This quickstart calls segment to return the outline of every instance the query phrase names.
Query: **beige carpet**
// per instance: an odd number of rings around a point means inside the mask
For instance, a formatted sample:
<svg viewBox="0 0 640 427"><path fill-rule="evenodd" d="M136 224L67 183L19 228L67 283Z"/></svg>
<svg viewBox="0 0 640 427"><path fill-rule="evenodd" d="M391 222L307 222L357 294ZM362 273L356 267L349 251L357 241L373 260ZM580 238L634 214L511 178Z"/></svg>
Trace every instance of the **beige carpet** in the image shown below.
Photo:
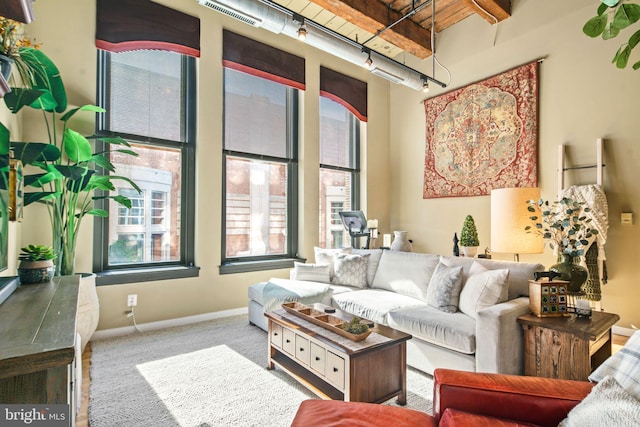
<svg viewBox="0 0 640 427"><path fill-rule="evenodd" d="M235 426L289 426L301 400L316 397L279 369L267 370L267 333L249 324L246 315L234 317L146 333L137 333L130 336L92 342L91 377L89 419L90 427L121 426L187 426L202 427ZM431 412L432 378L410 368L408 374L408 407ZM386 403L395 405L395 399Z"/></svg>

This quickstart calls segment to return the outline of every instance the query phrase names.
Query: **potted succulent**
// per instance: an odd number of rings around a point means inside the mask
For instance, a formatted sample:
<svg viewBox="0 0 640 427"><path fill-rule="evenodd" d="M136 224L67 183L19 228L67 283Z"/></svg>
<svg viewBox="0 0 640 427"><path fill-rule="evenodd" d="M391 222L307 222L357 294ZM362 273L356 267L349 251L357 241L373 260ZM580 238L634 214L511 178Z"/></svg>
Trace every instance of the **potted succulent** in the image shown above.
<svg viewBox="0 0 640 427"><path fill-rule="evenodd" d="M469 257L475 257L479 245L479 241L477 231L473 217L471 215L467 215L464 221L462 230L460 235L460 239L459 243L463 250L464 256Z"/></svg>
<svg viewBox="0 0 640 427"><path fill-rule="evenodd" d="M559 201L551 202L543 200L530 200L527 209L532 214L530 218L534 224L525 227L525 231L539 233L548 243L550 248L555 251L560 262L550 267L550 271L555 271L561 274L561 279L569 281L569 291L573 293L579 293L581 285L589 278L587 268L575 263L575 258L583 256L585 251L598 233L597 229L590 227L591 219L586 214L592 210L583 203L569 198L563 198Z"/></svg>
<svg viewBox="0 0 640 427"><path fill-rule="evenodd" d="M53 260L57 257L51 246L41 245L33 245L31 244L22 248L19 257L20 263L18 267L18 274L21 284L41 283L50 281L53 278L55 267Z"/></svg>

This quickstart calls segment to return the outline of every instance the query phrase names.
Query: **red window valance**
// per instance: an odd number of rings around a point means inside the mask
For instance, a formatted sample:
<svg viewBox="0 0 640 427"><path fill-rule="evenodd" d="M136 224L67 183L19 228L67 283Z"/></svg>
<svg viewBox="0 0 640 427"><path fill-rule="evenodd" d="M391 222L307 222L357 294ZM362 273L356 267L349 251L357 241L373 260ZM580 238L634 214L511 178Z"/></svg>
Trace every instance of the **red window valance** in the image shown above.
<svg viewBox="0 0 640 427"><path fill-rule="evenodd" d="M367 83L345 75L324 67L320 67L320 95L331 99L341 104L355 115L359 120L367 122Z"/></svg>
<svg viewBox="0 0 640 427"><path fill-rule="evenodd" d="M305 89L305 59L297 56L224 29L223 34L223 65L227 67L303 90Z"/></svg>
<svg viewBox="0 0 640 427"><path fill-rule="evenodd" d="M96 46L101 49L114 52L142 49L158 49L167 50L196 57L200 56L200 19L148 0L97 0L96 25Z"/></svg>

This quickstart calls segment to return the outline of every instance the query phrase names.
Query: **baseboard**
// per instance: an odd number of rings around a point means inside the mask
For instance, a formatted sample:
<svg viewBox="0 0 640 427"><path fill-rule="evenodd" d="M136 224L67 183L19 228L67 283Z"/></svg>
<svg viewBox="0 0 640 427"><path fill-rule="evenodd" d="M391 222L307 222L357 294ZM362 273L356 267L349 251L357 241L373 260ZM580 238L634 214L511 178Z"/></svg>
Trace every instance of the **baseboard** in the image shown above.
<svg viewBox="0 0 640 427"><path fill-rule="evenodd" d="M628 328L613 325L612 329L612 333L617 335L626 336L632 336L636 331L636 329Z"/></svg>
<svg viewBox="0 0 640 427"><path fill-rule="evenodd" d="M247 307L240 308L185 317L146 323L138 324L137 327L131 326L101 330L95 332L91 339L91 341L128 335L137 332L147 332L171 327L187 325L204 321L212 320L244 314L247 314L248 310Z"/></svg>

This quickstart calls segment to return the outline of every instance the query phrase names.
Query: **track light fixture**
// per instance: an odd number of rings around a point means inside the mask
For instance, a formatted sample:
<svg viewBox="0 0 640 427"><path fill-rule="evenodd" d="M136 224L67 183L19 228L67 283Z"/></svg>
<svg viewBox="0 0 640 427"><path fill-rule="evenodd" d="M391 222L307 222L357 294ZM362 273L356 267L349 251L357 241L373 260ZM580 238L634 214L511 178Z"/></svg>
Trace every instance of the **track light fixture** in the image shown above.
<svg viewBox="0 0 640 427"><path fill-rule="evenodd" d="M301 41L305 41L307 36L307 30L305 24L305 18L301 15L294 13L293 16L293 21L300 24L298 29L297 32L297 38Z"/></svg>
<svg viewBox="0 0 640 427"><path fill-rule="evenodd" d="M373 64L373 61L371 57L371 51L369 48L363 47L362 48L362 53L366 54L367 56L366 60L364 62L363 66L368 69L371 69Z"/></svg>
<svg viewBox="0 0 640 427"><path fill-rule="evenodd" d="M427 77L423 75L421 75L422 87L422 91L425 93L429 92L430 89Z"/></svg>

